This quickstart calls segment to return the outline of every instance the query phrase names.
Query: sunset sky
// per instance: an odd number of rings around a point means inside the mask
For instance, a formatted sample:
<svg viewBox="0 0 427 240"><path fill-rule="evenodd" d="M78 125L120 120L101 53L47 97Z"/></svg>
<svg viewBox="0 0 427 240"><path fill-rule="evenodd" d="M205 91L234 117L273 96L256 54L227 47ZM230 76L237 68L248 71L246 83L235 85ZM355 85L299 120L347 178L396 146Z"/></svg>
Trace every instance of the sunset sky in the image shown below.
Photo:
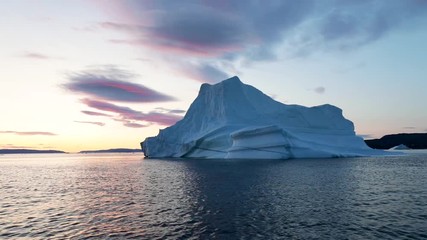
<svg viewBox="0 0 427 240"><path fill-rule="evenodd" d="M0 10L0 106L2 110L0 123L0 148L56 149L72 152L91 149L124 148L139 148L139 142L181 119L198 92L201 83L215 83L236 75L245 83L252 85L281 103L313 106L330 103L343 109L344 116L354 122L357 134L365 138L381 137L386 134L404 132L427 132L427 0L281 0L273 1L239 0L195 1L129 0L2 0Z"/></svg>

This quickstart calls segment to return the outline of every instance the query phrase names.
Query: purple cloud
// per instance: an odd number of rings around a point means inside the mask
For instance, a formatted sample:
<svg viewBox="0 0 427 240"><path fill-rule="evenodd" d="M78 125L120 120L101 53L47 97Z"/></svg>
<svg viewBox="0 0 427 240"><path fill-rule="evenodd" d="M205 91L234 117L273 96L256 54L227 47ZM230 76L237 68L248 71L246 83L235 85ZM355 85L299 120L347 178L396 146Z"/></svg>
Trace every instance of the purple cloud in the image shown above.
<svg viewBox="0 0 427 240"><path fill-rule="evenodd" d="M238 26L227 25L225 19L218 18L223 22L218 24L218 31L215 32L202 28L203 22L186 19L170 19L169 22L155 27L148 28L137 25L122 24L116 23L100 23L105 28L129 32L133 33L135 37L131 39L110 39L110 43L123 44L147 47L157 51L185 55L191 55L203 57L214 57L237 51L243 48L239 43L249 41L244 39L244 34ZM177 28L178 24L183 24L189 27L185 29ZM221 35L221 39L217 38Z"/></svg>
<svg viewBox="0 0 427 240"><path fill-rule="evenodd" d="M91 124L100 126L104 126L105 124L106 123L99 122L85 121L75 121L73 122L87 124Z"/></svg>
<svg viewBox="0 0 427 240"><path fill-rule="evenodd" d="M164 0L152 1L123 0L115 3L103 2L103 5L113 12L115 17L128 23L106 22L99 25L104 28L131 33L130 38L113 40L115 42L147 47L170 55L171 52L188 56L219 57L232 58L241 57L256 61L276 59L277 52L276 47L284 43L298 52L304 51L309 52L327 49L339 49L343 50L360 46L381 38L388 32L396 28L403 22L408 22L420 17L426 17L427 5L426 1L416 0L403 1L399 0L378 1L374 0L350 0L344 1L326 0L319 4L316 0L249 1L232 0L228 1L200 1L186 0L174 2Z"/></svg>
<svg viewBox="0 0 427 240"><path fill-rule="evenodd" d="M56 136L57 134L49 132L31 131L0 131L0 134L11 134L27 136L41 135L46 136Z"/></svg>
<svg viewBox="0 0 427 240"><path fill-rule="evenodd" d="M160 13L154 18L155 24L146 29L147 35L154 38L150 42L152 47L161 50L169 50L173 49L182 50L189 53L208 55L214 56L241 50L246 43L255 42L254 37L249 34L250 32L245 29L246 25L231 14L227 14L226 12L216 11L208 6L192 4L188 4L186 8L180 8L172 16L167 12Z"/></svg>
<svg viewBox="0 0 427 240"><path fill-rule="evenodd" d="M159 113L160 112L151 111L142 118L140 119L135 118L137 119L135 120L142 120L155 123L166 126L169 126L174 124L178 121L182 119L182 116L177 115L173 114Z"/></svg>
<svg viewBox="0 0 427 240"><path fill-rule="evenodd" d="M128 107L124 107L113 104L107 102L96 100L86 99L82 99L81 102L92 108L94 108L100 110L114 113L118 113L122 115L130 115L135 114L135 115L139 113L138 111L132 110L132 109Z"/></svg>
<svg viewBox="0 0 427 240"><path fill-rule="evenodd" d="M134 128L141 128L149 126L147 125L137 123L129 122L125 122L123 125L127 127Z"/></svg>
<svg viewBox="0 0 427 240"><path fill-rule="evenodd" d="M154 111L147 113L140 112L127 107L120 106L103 101L87 99L83 99L82 102L88 106L99 110L104 111L115 113L120 117L120 120L128 121L140 121L159 124L159 125L163 125L168 126L173 124L180 120L183 117L175 114L158 112Z"/></svg>
<svg viewBox="0 0 427 240"><path fill-rule="evenodd" d="M180 1L179 4L163 1L150 2L150 3L129 0L121 2L122 12L133 19L134 24L124 24L109 22L100 25L105 28L133 33L133 39L115 40L113 42L144 46L166 53L174 52L187 55L200 56L220 57L228 55L243 54L249 54L256 58L258 53L264 55L268 52L269 48L282 40L283 33L296 26L309 14L314 4L312 0L266 2L250 1L245 2L237 1L206 1L202 2L194 1Z"/></svg>
<svg viewBox="0 0 427 240"><path fill-rule="evenodd" d="M105 69L101 69L93 71L88 71L74 74L70 77L72 81L62 86L72 92L85 94L97 98L108 100L123 102L158 102L171 101L175 100L173 97L160 93L141 84L133 83L123 80L127 80L133 76L131 73L112 67L108 67Z"/></svg>
<svg viewBox="0 0 427 240"><path fill-rule="evenodd" d="M96 116L102 116L111 117L111 115L103 113L90 111L80 111L83 113L87 115Z"/></svg>

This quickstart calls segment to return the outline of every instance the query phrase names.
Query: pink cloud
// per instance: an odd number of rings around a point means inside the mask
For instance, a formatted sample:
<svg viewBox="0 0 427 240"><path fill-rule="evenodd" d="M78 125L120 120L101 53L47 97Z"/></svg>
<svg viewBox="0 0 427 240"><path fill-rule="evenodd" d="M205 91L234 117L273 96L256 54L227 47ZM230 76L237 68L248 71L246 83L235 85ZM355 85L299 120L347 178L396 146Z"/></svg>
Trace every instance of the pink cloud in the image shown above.
<svg viewBox="0 0 427 240"><path fill-rule="evenodd" d="M41 135L46 136L56 136L57 134L49 132L30 131L26 132L27 131L0 131L0 134L11 134L27 136Z"/></svg>
<svg viewBox="0 0 427 240"><path fill-rule="evenodd" d="M182 116L171 113L166 113L153 111L148 113L144 113L139 111L137 111L128 107L120 106L110 103L102 101L96 100L87 99L83 99L81 102L92 108L98 109L98 110L110 112L118 114L120 121L125 121L125 125L131 121L140 121L145 122L154 123L167 126L171 125L182 119ZM139 127L140 127L147 124L140 124ZM134 128L137 125L133 125ZM132 126L128 124L127 126Z"/></svg>
<svg viewBox="0 0 427 240"><path fill-rule="evenodd" d="M97 100L93 100L89 99L85 98L87 99L82 99L81 102L92 108L93 108L104 111L116 113L123 115L128 115L135 114L135 115L139 113L139 112L127 107L120 106L106 102Z"/></svg>
<svg viewBox="0 0 427 240"><path fill-rule="evenodd" d="M178 121L182 119L182 116L179 116L174 114L170 114L154 112L150 112L144 116L145 121L159 123L157 124L168 126L175 124Z"/></svg>
<svg viewBox="0 0 427 240"><path fill-rule="evenodd" d="M162 93L158 92L143 85L122 80L120 79L124 79L126 80L132 76L132 73L109 66L105 69L102 68L90 71L86 71L74 74L70 78L71 82L63 85L64 88L73 92L85 94L92 97L115 101L126 102L156 102L173 101L175 98Z"/></svg>

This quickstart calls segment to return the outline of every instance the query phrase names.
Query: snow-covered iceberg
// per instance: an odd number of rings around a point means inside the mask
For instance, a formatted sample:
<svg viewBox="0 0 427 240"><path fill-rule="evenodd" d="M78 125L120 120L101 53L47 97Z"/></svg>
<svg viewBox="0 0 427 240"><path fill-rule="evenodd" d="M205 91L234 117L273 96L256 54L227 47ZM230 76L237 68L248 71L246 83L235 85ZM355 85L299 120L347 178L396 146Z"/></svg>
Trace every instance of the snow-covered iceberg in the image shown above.
<svg viewBox="0 0 427 240"><path fill-rule="evenodd" d="M331 105L325 105L313 107L307 107L296 105L286 105L274 100L252 86L244 84L236 76L214 85L203 84L197 97L191 105L183 119L174 125L160 131L156 137L148 137L140 144L146 157L161 158L247 158L264 159L312 158L347 157L364 156L377 154L381 151L370 149L361 138L355 135L353 123L343 117L341 109Z"/></svg>

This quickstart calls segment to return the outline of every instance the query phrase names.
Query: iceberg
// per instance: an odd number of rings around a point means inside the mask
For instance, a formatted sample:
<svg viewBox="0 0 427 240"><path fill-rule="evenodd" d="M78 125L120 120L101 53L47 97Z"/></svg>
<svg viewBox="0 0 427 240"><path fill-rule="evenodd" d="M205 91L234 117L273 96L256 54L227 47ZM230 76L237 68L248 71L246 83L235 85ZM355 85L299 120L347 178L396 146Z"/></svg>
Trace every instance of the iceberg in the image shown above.
<svg viewBox="0 0 427 240"><path fill-rule="evenodd" d="M242 83L238 77L233 77L213 85L205 83L201 85L198 96L190 106L184 118L174 125L159 131L157 136L147 138L141 143L141 147L146 157L151 158L215 158L238 159L274 159L307 158L354 157L374 155L382 153L382 151L369 148L361 138L355 135L353 123L343 117L341 109L328 104L314 107L306 107L298 105L287 105L276 101L252 86Z"/></svg>
<svg viewBox="0 0 427 240"><path fill-rule="evenodd" d="M404 144L400 144L396 146L389 149L390 150L408 150L412 149L410 148Z"/></svg>

